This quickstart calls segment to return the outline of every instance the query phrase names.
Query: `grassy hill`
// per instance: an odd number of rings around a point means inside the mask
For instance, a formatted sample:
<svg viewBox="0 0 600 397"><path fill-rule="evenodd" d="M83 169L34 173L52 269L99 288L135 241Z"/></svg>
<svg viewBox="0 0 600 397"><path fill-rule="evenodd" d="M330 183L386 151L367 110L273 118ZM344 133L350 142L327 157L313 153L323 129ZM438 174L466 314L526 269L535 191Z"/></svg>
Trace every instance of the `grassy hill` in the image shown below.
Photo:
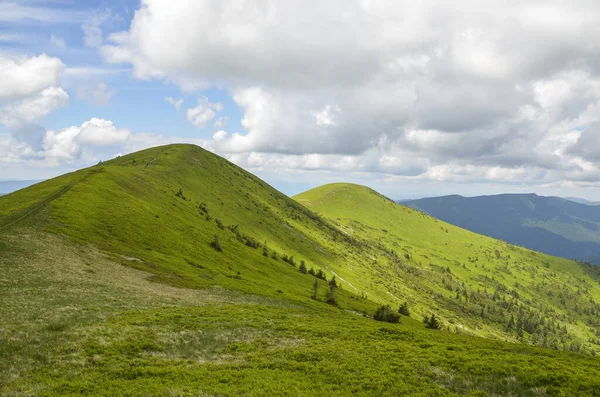
<svg viewBox="0 0 600 397"><path fill-rule="evenodd" d="M422 199L403 202L402 204L425 212L437 218L472 231L552 255L600 264L600 206L591 205L557 197L546 197L533 194L505 194L467 198L460 196L448 196Z"/></svg>
<svg viewBox="0 0 600 397"><path fill-rule="evenodd" d="M39 225L56 234L67 236L78 244L92 244L118 262L153 273L153 279L176 286L199 287L218 285L242 291L260 290L263 295L279 296L283 288L288 295L301 299L311 291L314 278L298 274L298 269L282 260L287 254L298 266L301 259L306 261L308 267L321 268L321 264L334 260L334 254L319 242L342 235L336 228L247 172L221 158L194 146L181 145L156 148L129 155L47 181L2 198L0 209L0 226L5 228L15 223ZM211 247L217 237L222 253Z"/></svg>
<svg viewBox="0 0 600 397"><path fill-rule="evenodd" d="M301 195L296 202L231 163L194 145L171 145L137 152L0 197L0 395L71 395L383 395L594 395L600 386L600 365L593 356L506 342L518 340L543 346L550 335L557 340L555 348L593 352L597 346L589 341L593 326L587 324L598 292L598 276L585 266L520 249L458 229L393 203L366 188L349 185L328 186ZM398 304L408 299L413 317L402 317L400 324L381 323L369 318L382 303ZM544 314L545 326L518 332L502 328L510 312L529 327L535 314ZM330 280L335 274L338 285L335 304L326 304L327 282L299 271L301 262ZM425 329L420 319L431 312L439 315L447 331ZM501 259L482 257L495 246L502 248ZM503 317L496 310L493 299L508 302ZM508 288L495 298L489 288L502 284ZM517 275L499 277L502 263ZM525 273L537 278L514 285ZM452 300L455 290L469 299ZM476 252L481 258L458 262ZM497 340L474 337L470 333L493 337ZM579 305L578 312L570 315L573 303ZM480 319L478 308L488 310ZM388 225L402 218L404 224ZM569 297L564 306L557 300Z"/></svg>
<svg viewBox="0 0 600 397"><path fill-rule="evenodd" d="M518 340L559 349L586 350L598 350L597 332L599 324L596 314L600 312L599 268L538 253L456 227L413 209L397 204L366 187L348 184L329 184L295 196L296 200L325 217L359 243L346 255L347 271L342 273L345 277L352 273L360 275L353 279L353 284L369 293L374 299L391 301L406 300L421 313L438 312L451 330L510 340ZM363 261L365 254L369 261Z"/></svg>

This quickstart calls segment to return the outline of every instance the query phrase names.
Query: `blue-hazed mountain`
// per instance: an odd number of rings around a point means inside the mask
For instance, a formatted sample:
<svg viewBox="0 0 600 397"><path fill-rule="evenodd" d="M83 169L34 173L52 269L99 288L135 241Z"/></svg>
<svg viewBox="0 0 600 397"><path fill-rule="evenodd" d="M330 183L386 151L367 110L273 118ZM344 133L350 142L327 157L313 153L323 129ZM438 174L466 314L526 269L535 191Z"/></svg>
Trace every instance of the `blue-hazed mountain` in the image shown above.
<svg viewBox="0 0 600 397"><path fill-rule="evenodd" d="M546 197L533 194L502 194L498 195L472 197L468 198L457 195L402 201L403 205L420 210L442 220L472 231L532 249L553 255L600 264L600 206L588 205L557 197Z"/></svg>
<svg viewBox="0 0 600 397"><path fill-rule="evenodd" d="M566 199L570 201L576 202L582 204L590 205L595 206L600 205L600 202L596 201L593 201L581 198L575 197L563 197Z"/></svg>

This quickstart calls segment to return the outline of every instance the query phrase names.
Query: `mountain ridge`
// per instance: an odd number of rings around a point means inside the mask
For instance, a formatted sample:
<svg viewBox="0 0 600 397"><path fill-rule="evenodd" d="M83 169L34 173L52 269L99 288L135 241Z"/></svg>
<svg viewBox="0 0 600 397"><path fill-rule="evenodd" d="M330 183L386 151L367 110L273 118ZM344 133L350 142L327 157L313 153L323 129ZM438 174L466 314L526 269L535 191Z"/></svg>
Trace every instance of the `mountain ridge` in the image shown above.
<svg viewBox="0 0 600 397"><path fill-rule="evenodd" d="M422 199L403 202L403 205L419 209L448 222L461 227L515 244L553 255L596 263L600 263L600 207L591 206L556 197L548 197L531 194L506 194L500 195L469 197L446 196Z"/></svg>
<svg viewBox="0 0 600 397"><path fill-rule="evenodd" d="M550 385L564 391L573 385L592 394L598 381L585 371L600 372L587 357L557 350L594 354L598 349L596 314L600 312L600 274L582 264L540 254L463 230L401 205L365 186L341 183L319 187L290 199L255 176L212 153L192 145L168 145L133 153L43 182L0 198L0 298L8 310L0 312L0 336L11 342L0 346L0 382L10 393L34 388L44 395L113 394L126 387L134 394L184 394L192 389L207 394L243 395L283 394L293 389L296 394L361 395L462 395L478 392L531 394L531 387ZM412 317L402 316L399 324L380 323L372 319L379 306L389 304L395 309L406 301ZM542 358L562 369L575 368L567 386L539 371ZM420 318L435 315L444 331L426 330ZM527 361L521 368L509 370L510 359ZM515 382L506 387L506 373L515 374ZM469 363L487 370L473 373Z"/></svg>

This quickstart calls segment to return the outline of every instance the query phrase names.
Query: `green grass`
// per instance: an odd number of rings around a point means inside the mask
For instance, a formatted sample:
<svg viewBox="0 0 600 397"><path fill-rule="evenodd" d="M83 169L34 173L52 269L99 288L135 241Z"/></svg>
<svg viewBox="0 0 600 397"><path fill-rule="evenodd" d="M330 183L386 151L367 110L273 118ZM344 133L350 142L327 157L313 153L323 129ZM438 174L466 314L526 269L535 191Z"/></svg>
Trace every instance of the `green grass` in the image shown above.
<svg viewBox="0 0 600 397"><path fill-rule="evenodd" d="M396 204L366 187L348 184L329 184L298 195L295 199L325 217L356 240L355 248L345 254L348 266L338 272L345 278L352 280L354 285L369 292L374 299L394 303L405 300L422 313L435 312L439 314L449 329L458 332L466 332L500 339L517 340L564 350L581 350L593 353L598 351L598 314L600 310L599 268L538 253L470 232L435 219L421 212ZM529 323L521 336L513 329L507 333L506 327L512 317ZM373 259L364 261L365 255ZM568 332L561 331L565 326Z"/></svg>
<svg viewBox="0 0 600 397"><path fill-rule="evenodd" d="M316 306L244 294L220 288L200 289L183 289L150 282L148 273L114 263L92 248L73 247L62 238L23 228L2 239L5 243L1 271L0 296L3 306L0 334L0 394L10 396L128 395L161 396L197 396L330 395L493 396L595 395L600 385L600 362L593 357L425 329L419 321L403 317L400 324L381 323L325 305Z"/></svg>
<svg viewBox="0 0 600 397"><path fill-rule="evenodd" d="M0 197L0 395L190 395L194 396L233 395L596 395L600 365L594 357L557 350L596 351L592 341L599 279L595 268L527 251L444 224L419 212L398 206L367 188L350 185L329 185L290 199L238 167L193 145L170 145L131 154ZM399 304L408 300L413 318L402 317L400 324L379 323L369 318L381 303ZM315 277L298 272L299 261L338 280L337 305L325 304L328 285L319 279L317 300L311 299ZM512 313L536 329L521 335L504 327ZM444 323L445 331L426 330L420 318L434 312ZM217 235L223 252L210 246ZM293 256L296 266L282 260L284 255ZM551 346L556 350L535 347L530 344Z"/></svg>
<svg viewBox="0 0 600 397"><path fill-rule="evenodd" d="M276 297L285 294L287 298L306 300L312 288L313 277L300 274L297 269L281 260L283 254L293 256L296 263L305 260L308 267L326 269L326 264L336 259L333 253L320 243L331 233L339 233L336 229L321 221L301 206L242 169L210 153L192 145L176 145L146 150L33 186L2 198L0 207L5 215L0 221L9 227L16 218L22 224L44 225L45 230L69 237L71 241L83 245L92 244L121 263L154 273L154 280L182 287L198 288L218 285L230 289ZM339 300L355 311L372 310L373 304L355 300L345 291L340 291ZM42 200L25 208L21 205L20 195L30 200L38 189ZM219 253L210 246L217 234L224 252ZM261 245L254 249L246 246L244 238L255 240ZM279 260L271 259L273 251L277 252ZM263 248L266 244L268 256L263 256ZM176 195L181 188L183 197Z"/></svg>

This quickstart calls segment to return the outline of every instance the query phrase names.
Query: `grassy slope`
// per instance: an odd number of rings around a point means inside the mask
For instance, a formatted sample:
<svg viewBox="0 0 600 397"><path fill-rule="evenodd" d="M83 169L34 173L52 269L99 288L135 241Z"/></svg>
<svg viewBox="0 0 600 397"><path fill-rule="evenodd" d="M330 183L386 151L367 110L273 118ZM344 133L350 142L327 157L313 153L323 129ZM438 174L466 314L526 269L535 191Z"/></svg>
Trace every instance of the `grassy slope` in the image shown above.
<svg viewBox="0 0 600 397"><path fill-rule="evenodd" d="M419 321L404 317L401 324L382 324L348 311L374 313L375 301L397 301L381 287L387 283L382 264L371 267L373 258L383 262L386 247L357 249L361 243L237 167L192 145L176 145L146 150L45 182L0 198L0 394L5 395L324 395L546 395L570 394L591 395L600 387L600 365L591 357L425 329ZM338 292L339 309L324 303L325 284L319 286L319 302L309 299L314 278L281 261L262 256L262 247L255 249L227 228L219 228L215 219L268 246L268 252L286 253L348 280ZM218 235L224 252L217 252L208 244ZM363 291L373 299L358 298L350 291ZM198 209L203 202L211 218ZM425 296L417 310L425 311ZM175 195L181 189L185 199Z"/></svg>
<svg viewBox="0 0 600 397"><path fill-rule="evenodd" d="M600 292L598 268L555 257L544 255L464 230L438 220L418 211L396 204L366 187L348 184L329 184L298 195L294 198L309 208L327 217L350 235L365 243L357 249L348 253L348 278L351 272L362 275L353 279L354 284L369 291L376 298L394 303L405 300L425 313L432 310L441 314L451 330L514 340L526 340L530 343L562 349L598 350L597 339ZM507 332L506 328L512 315L515 323L521 318L524 330L521 338L514 327ZM373 258L369 264L359 261L358 251L368 252Z"/></svg>
<svg viewBox="0 0 600 397"><path fill-rule="evenodd" d="M146 150L38 184L2 198L0 202L0 228L18 224L43 224L47 230L68 236L77 243L95 245L122 263L154 273L156 279L176 286L201 287L219 285L229 288L271 296L287 294L289 298L304 300L310 294L314 280L281 260L282 254L293 255L296 263L305 259L308 267L325 268L323 264L335 261L335 254L319 243L341 233L259 179L221 158L192 145L173 145ZM372 310L372 303L350 299L351 295L341 291L340 301L355 310ZM229 226L242 236L253 239L262 246L252 249ZM217 234L224 252L218 253L210 245ZM263 246L266 242L269 257L263 256ZM278 260L271 259L274 250L278 253ZM35 216L43 210L45 216ZM183 197L176 195L181 188Z"/></svg>
<svg viewBox="0 0 600 397"><path fill-rule="evenodd" d="M497 396L594 395L600 386L600 364L595 357L424 329L420 322L405 317L400 324L379 323L370 319L342 312L324 304L319 306L246 294L222 288L184 289L149 281L150 274L115 263L93 247L72 245L68 240L27 227L0 232L0 301L2 305L0 328L0 395L17 396L132 395L155 396L251 396L284 395L304 396L323 395Z"/></svg>

